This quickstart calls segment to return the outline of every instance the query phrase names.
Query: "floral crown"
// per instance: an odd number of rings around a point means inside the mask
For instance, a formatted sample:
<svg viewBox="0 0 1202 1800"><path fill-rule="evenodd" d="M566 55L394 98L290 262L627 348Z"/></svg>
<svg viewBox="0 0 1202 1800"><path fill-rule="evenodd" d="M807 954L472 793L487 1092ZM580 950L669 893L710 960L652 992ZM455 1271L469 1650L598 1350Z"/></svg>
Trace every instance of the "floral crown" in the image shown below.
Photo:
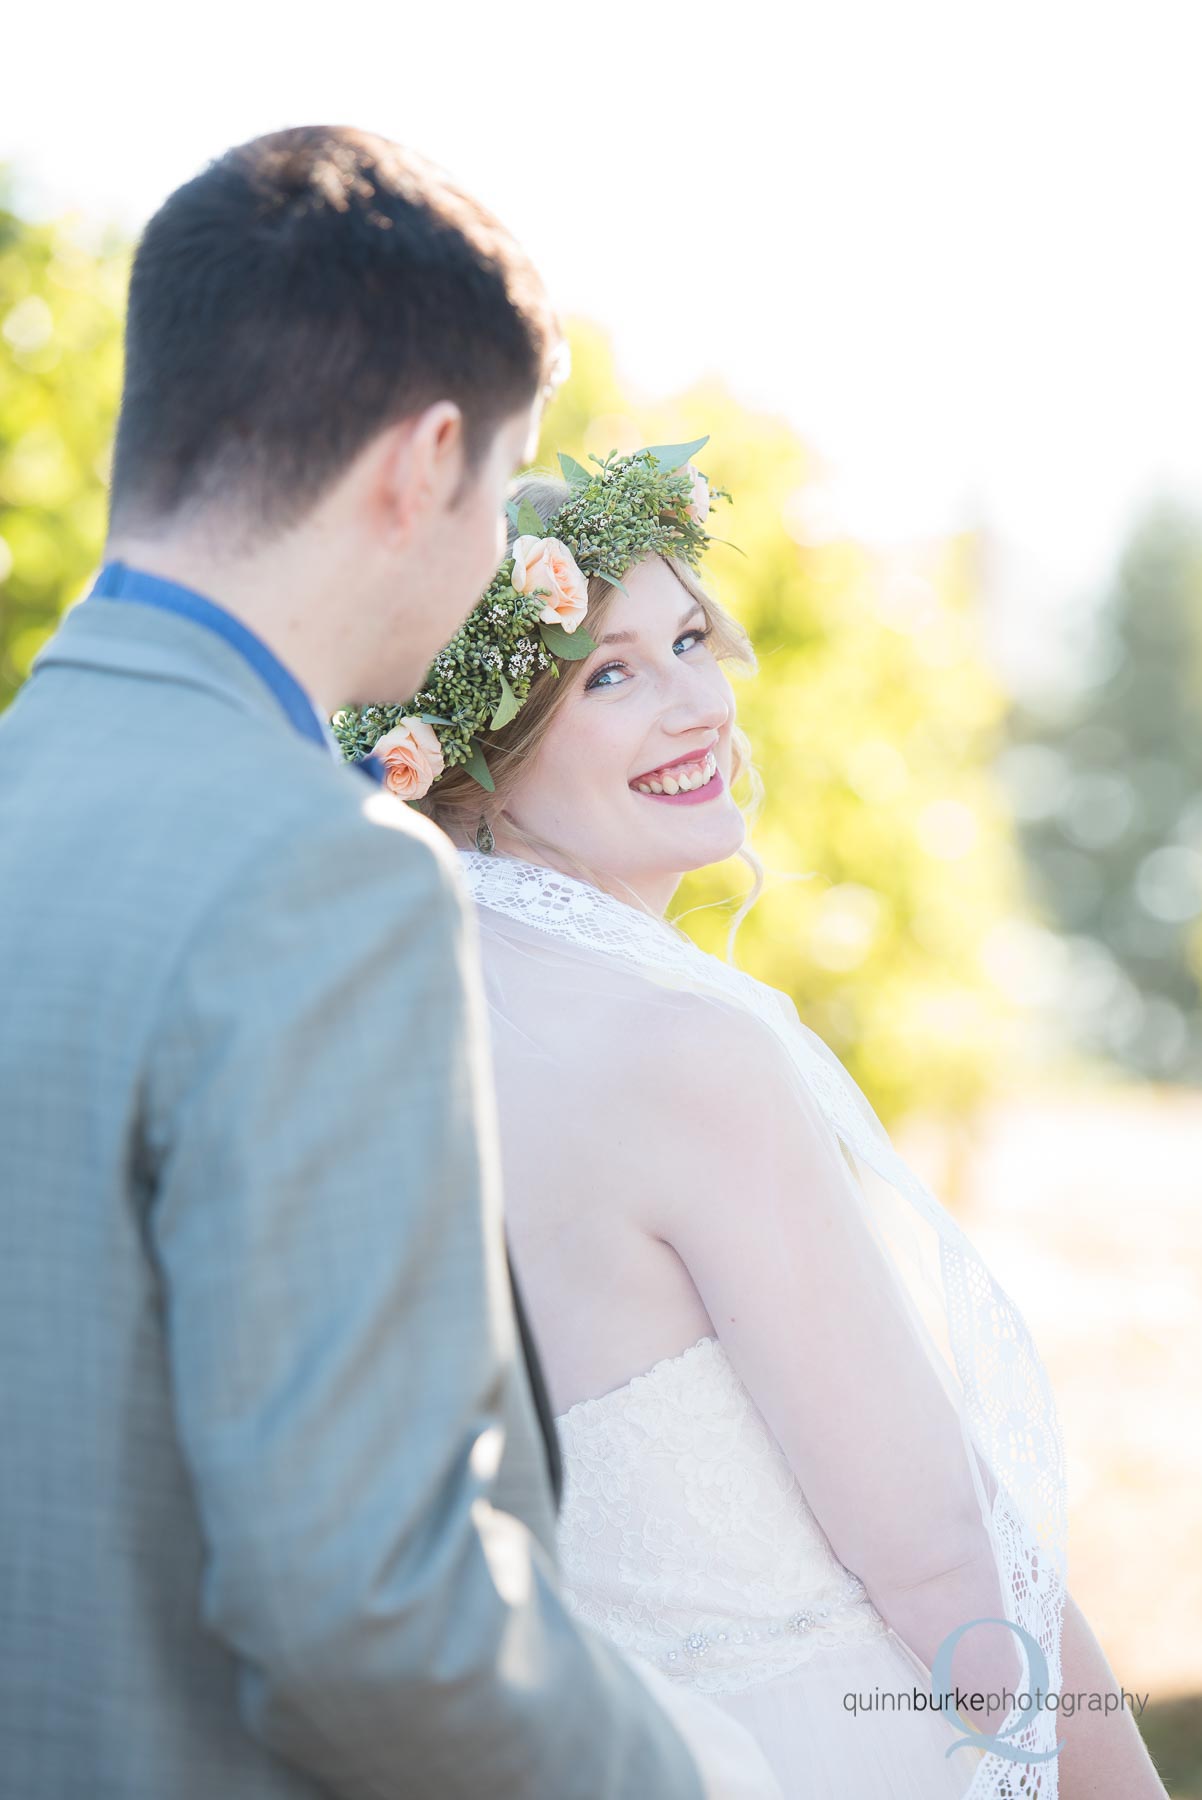
<svg viewBox="0 0 1202 1800"><path fill-rule="evenodd" d="M346 759L359 762L371 754L384 764L386 785L405 800L421 799L444 773L461 766L488 792L495 788L481 746L481 735L510 723L527 699L533 680L545 669L558 679L560 663L584 659L597 645L582 626L588 607L587 583L595 575L623 591L621 577L644 555L655 552L681 558L695 567L712 539L703 527L713 499L731 499L727 490L711 486L689 459L709 441L706 436L687 444L644 448L627 455L591 456L595 473L563 453L558 460L571 494L545 522L527 497L506 509L519 536L468 619L430 666L421 689L406 704L343 709L331 722Z"/></svg>

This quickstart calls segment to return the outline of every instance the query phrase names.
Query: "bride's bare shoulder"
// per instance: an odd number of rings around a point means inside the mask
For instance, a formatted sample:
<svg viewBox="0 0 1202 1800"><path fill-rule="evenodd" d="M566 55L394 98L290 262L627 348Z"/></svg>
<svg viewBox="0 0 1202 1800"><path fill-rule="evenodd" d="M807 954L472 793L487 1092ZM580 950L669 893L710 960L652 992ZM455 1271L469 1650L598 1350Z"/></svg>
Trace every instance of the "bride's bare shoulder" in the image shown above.
<svg viewBox="0 0 1202 1800"><path fill-rule="evenodd" d="M533 1080L550 1103L553 1095L590 1093L601 1108L634 1109L642 1097L688 1102L695 1121L700 1111L710 1124L736 1101L743 1113L768 1111L790 1086L789 1059L780 1036L768 1021L779 1010L797 1016L786 994L765 988L751 1009L735 996L670 976L661 981L616 959L581 954L540 937L523 923L487 920L482 936L484 970L490 998L499 1074L525 1087Z"/></svg>
<svg viewBox="0 0 1202 1800"><path fill-rule="evenodd" d="M731 999L694 991L673 993L670 1002L647 1007L643 1015L645 1053L686 1059L726 1087L736 1078L769 1082L783 1078L788 1060L781 1040L766 1018Z"/></svg>
<svg viewBox="0 0 1202 1800"><path fill-rule="evenodd" d="M739 1193L749 1206L814 1172L835 1166L842 1156L817 1096L792 1059L783 1034L758 1013L692 993L641 1031L636 1050L639 1072L630 1085L636 1090L670 1091L675 1179L662 1198L665 1205L685 1204L695 1214L708 1194L719 1209L728 1208L731 1193ZM782 994L782 1012L796 1011ZM673 1223L670 1210L661 1221L668 1228Z"/></svg>

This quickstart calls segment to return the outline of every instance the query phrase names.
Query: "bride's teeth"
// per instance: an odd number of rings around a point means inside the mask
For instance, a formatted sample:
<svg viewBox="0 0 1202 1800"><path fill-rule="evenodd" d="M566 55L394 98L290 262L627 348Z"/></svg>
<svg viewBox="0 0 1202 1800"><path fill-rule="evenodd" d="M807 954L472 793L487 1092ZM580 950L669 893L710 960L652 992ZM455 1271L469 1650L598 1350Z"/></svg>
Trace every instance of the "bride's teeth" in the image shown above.
<svg viewBox="0 0 1202 1800"><path fill-rule="evenodd" d="M673 774L665 774L658 779L634 784L639 792L671 796L681 792L690 792L708 784L717 772L716 758L712 752L707 754L701 764L688 767L678 767Z"/></svg>

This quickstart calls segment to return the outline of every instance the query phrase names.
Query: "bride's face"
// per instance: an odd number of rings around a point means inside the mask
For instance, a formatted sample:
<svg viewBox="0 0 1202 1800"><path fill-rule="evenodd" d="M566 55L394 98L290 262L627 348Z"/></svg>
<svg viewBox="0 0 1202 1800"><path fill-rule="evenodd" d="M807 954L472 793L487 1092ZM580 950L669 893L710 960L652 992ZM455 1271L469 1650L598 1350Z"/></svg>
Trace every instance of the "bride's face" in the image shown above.
<svg viewBox="0 0 1202 1800"><path fill-rule="evenodd" d="M596 648L573 674L573 684L510 794L505 810L521 827L570 852L601 875L626 882L649 903L663 909L683 872L732 856L744 840L744 819L729 793L735 704L730 682L708 644L706 614L659 556L648 556L622 578L626 593L613 593Z"/></svg>

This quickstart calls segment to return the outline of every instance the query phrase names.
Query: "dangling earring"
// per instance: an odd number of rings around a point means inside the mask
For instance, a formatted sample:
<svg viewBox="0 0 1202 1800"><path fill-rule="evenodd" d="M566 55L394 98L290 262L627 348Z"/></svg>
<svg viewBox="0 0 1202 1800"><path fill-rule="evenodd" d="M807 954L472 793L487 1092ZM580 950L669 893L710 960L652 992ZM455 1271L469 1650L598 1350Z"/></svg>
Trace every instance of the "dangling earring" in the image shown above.
<svg viewBox="0 0 1202 1800"><path fill-rule="evenodd" d="M493 854L495 847L495 841L491 829L485 816L481 815L475 836L475 844L478 851L485 855Z"/></svg>

